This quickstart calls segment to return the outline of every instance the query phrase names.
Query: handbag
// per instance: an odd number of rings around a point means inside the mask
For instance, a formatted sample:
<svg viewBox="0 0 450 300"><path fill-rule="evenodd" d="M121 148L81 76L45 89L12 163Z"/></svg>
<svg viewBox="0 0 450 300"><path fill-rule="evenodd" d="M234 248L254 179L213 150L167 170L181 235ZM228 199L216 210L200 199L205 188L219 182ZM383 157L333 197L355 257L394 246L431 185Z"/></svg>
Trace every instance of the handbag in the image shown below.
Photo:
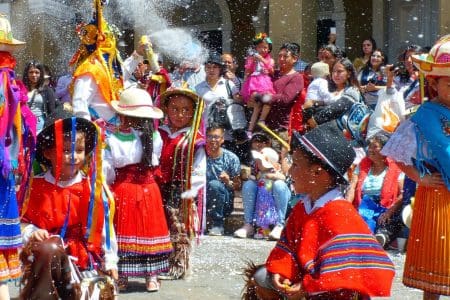
<svg viewBox="0 0 450 300"><path fill-rule="evenodd" d="M405 103L401 94L397 92L393 94L386 94L386 88L378 91L378 100L374 111L369 120L367 138L371 137L378 133L378 132L382 132L390 134L394 132L397 127L404 118L405 110Z"/></svg>

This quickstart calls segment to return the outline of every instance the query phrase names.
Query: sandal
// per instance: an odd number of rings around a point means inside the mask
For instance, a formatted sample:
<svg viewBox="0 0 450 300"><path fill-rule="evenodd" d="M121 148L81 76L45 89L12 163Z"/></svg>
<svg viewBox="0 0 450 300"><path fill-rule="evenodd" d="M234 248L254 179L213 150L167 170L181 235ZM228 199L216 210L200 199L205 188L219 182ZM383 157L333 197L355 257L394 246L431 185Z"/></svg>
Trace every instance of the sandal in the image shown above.
<svg viewBox="0 0 450 300"><path fill-rule="evenodd" d="M128 287L128 277L119 277L118 282L117 280L117 284L119 291L119 292L123 292L127 291Z"/></svg>
<svg viewBox="0 0 450 300"><path fill-rule="evenodd" d="M160 287L160 283L157 278L157 276L151 276L146 278L146 290L149 292L155 292L159 291Z"/></svg>

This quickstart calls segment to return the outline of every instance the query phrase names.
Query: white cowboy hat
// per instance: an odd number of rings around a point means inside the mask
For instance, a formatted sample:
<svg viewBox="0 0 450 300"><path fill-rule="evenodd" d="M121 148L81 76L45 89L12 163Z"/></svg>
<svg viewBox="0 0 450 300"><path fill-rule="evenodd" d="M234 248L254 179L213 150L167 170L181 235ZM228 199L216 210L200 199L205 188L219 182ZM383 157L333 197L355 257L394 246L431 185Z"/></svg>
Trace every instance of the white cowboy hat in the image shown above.
<svg viewBox="0 0 450 300"><path fill-rule="evenodd" d="M13 52L21 49L25 46L25 42L14 39L12 35L11 26L9 20L7 19L5 14L0 13L0 51Z"/></svg>
<svg viewBox="0 0 450 300"><path fill-rule="evenodd" d="M279 160L279 156L275 150L271 148L267 147L264 147L260 152L253 150L251 151L252 155L255 160L258 159L261 161L263 167L268 168L266 169L275 168L276 163L277 164Z"/></svg>
<svg viewBox="0 0 450 300"><path fill-rule="evenodd" d="M156 119L160 119L164 117L162 110L154 106L151 98L148 92L142 89L132 87L125 90L121 92L119 97L119 101L115 100L111 101L111 106L120 114L134 117Z"/></svg>
<svg viewBox="0 0 450 300"><path fill-rule="evenodd" d="M413 55L412 58L414 65L422 72L426 75L437 76L450 76L450 35L446 35L439 39L431 49L428 54Z"/></svg>

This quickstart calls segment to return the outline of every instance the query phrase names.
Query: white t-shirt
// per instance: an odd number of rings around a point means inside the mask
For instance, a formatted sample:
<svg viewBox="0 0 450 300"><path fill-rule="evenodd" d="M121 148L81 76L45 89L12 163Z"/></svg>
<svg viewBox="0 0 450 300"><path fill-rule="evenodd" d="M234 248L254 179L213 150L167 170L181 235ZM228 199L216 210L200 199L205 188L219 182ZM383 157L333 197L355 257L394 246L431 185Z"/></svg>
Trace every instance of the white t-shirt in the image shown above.
<svg viewBox="0 0 450 300"><path fill-rule="evenodd" d="M313 80L310 84L307 89L306 99L309 100L323 101L326 103L324 104L329 104L333 102L331 95L331 94L328 89L328 82L326 79L318 77Z"/></svg>

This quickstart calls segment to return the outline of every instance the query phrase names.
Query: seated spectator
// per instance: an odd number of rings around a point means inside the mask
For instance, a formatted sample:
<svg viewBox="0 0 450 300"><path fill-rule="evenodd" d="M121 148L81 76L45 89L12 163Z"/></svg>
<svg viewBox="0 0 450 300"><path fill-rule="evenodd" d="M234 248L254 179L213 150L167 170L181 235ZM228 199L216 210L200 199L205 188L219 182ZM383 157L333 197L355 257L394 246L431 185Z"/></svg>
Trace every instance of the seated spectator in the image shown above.
<svg viewBox="0 0 450 300"><path fill-rule="evenodd" d="M252 164L251 171L252 175L243 178L244 181L242 185L242 195L244 210L244 217L245 225L234 232L234 237L243 238L251 237L255 234L254 221L255 223L254 215L258 188L256 179L257 169L254 162ZM269 235L269 239L278 239L284 226L287 207L288 202L291 196L291 192L288 186L284 180L273 180L271 193L274 198L278 217L277 223ZM265 147L271 147L271 141L266 135L260 134L255 134L251 140L251 149L255 151L260 151Z"/></svg>
<svg viewBox="0 0 450 300"><path fill-rule="evenodd" d="M224 219L233 211L234 191L240 187L240 163L238 157L233 153L221 147L224 141L224 129L217 124L212 123L207 130L206 150L207 156L207 166L206 170L207 184L206 198L207 200L207 216L211 219L212 225L208 232L209 235L219 236L224 234Z"/></svg>
<svg viewBox="0 0 450 300"><path fill-rule="evenodd" d="M403 174L396 164L390 159L380 153L381 150L386 143L388 139L385 135L378 134L369 140L368 153L355 170L351 182L350 188L347 193L347 200L352 201L362 217L366 222L382 246L387 246L399 233L402 229L402 222L400 216L400 211L402 206Z"/></svg>
<svg viewBox="0 0 450 300"><path fill-rule="evenodd" d="M269 147L266 147L259 151L252 150L252 155L255 161L257 172L257 192L254 216L255 224L257 228L254 238L259 239L269 238L270 228L278 224L278 215L272 191L273 183L276 180L286 180L286 176L282 173L279 161L279 156L275 150Z"/></svg>

